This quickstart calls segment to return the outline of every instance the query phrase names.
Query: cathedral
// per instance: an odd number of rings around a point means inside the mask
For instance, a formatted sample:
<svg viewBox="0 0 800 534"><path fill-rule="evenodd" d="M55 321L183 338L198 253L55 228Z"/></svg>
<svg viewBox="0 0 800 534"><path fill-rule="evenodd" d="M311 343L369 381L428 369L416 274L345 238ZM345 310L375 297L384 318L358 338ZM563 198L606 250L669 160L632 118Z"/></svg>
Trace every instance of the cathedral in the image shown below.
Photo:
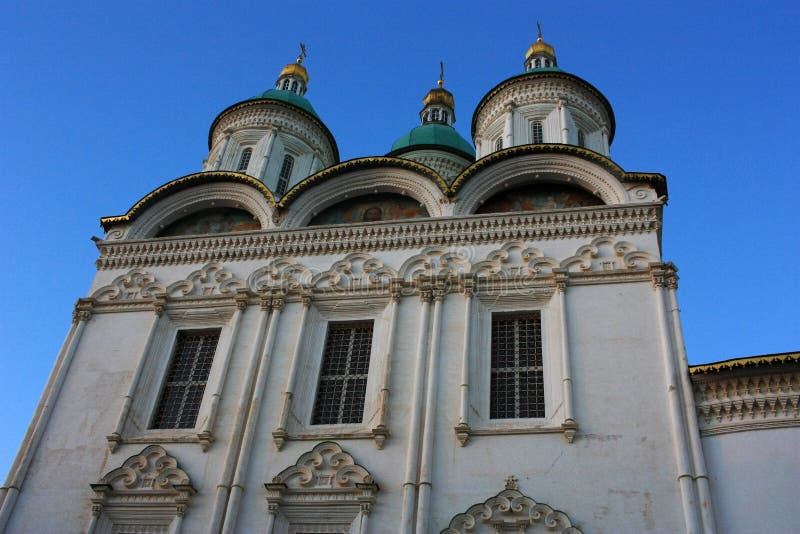
<svg viewBox="0 0 800 534"><path fill-rule="evenodd" d="M525 53L519 74L495 84L472 113L470 141L455 131L456 97L445 87L444 72L422 100L418 126L398 138L383 155L340 161L336 139L312 105L304 51L281 70L273 87L224 109L211 123L202 170L175 179L146 194L122 215L102 217L95 278L87 295L77 300L71 327L0 495L0 533L86 532L90 534L223 533L311 534L330 533L710 533L789 532L797 528L800 353L768 355L689 367L677 299L678 270L660 251L668 180L660 173L628 171L610 158L617 123L611 104L595 86L563 68L541 32Z"/></svg>

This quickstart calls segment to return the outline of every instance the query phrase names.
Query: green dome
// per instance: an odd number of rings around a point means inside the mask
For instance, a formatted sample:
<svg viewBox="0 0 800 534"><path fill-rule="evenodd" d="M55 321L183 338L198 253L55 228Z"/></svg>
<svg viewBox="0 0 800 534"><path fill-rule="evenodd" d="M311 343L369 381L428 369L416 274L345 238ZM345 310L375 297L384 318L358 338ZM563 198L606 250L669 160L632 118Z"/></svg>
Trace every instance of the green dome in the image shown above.
<svg viewBox="0 0 800 534"><path fill-rule="evenodd" d="M301 96L291 91L275 89L270 89L259 95L255 96L248 100L268 99L280 101L293 105L307 112L319 120L319 117L308 100Z"/></svg>
<svg viewBox="0 0 800 534"><path fill-rule="evenodd" d="M390 151L389 155L396 155L402 152L407 152L409 148L413 147L432 146L437 146L441 147L462 153L474 159L475 155L475 150L453 127L446 125L433 123L420 126L413 129L407 134L395 141Z"/></svg>

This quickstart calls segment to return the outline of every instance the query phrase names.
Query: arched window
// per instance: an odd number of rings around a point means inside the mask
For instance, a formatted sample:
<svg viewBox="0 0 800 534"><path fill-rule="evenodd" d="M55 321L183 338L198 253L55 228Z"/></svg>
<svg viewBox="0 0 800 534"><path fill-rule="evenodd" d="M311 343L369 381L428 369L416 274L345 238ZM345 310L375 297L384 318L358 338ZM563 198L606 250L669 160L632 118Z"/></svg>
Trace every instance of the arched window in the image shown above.
<svg viewBox="0 0 800 534"><path fill-rule="evenodd" d="M503 149L503 139L504 138L500 137L495 141L495 151L498 151Z"/></svg>
<svg viewBox="0 0 800 534"><path fill-rule="evenodd" d="M297 88L297 84L298 85L296 81L292 81L291 84L290 90L293 92L296 92Z"/></svg>
<svg viewBox="0 0 800 534"><path fill-rule="evenodd" d="M431 120L434 121L438 121L439 119L439 109L432 109L431 112Z"/></svg>
<svg viewBox="0 0 800 534"><path fill-rule="evenodd" d="M585 148L586 144L585 135L583 131L579 129L578 132L578 145Z"/></svg>
<svg viewBox="0 0 800 534"><path fill-rule="evenodd" d="M240 172L246 171L250 161L252 154L252 148L245 148L242 153L240 157L239 163L236 170Z"/></svg>
<svg viewBox="0 0 800 534"><path fill-rule="evenodd" d="M542 59L539 58L535 59L535 64L534 62L535 68L540 68L541 66L541 60Z"/></svg>
<svg viewBox="0 0 800 534"><path fill-rule="evenodd" d="M283 195L286 191L291 175L294 163L294 157L288 154L284 158L280 172L276 188L276 193L279 195Z"/></svg>
<svg viewBox="0 0 800 534"><path fill-rule="evenodd" d="M531 143L536 144L543 143L543 127L541 121L535 121L531 123Z"/></svg>
<svg viewBox="0 0 800 534"><path fill-rule="evenodd" d="M288 90L289 88L290 81L287 79L285 79L282 84L281 90Z"/></svg>

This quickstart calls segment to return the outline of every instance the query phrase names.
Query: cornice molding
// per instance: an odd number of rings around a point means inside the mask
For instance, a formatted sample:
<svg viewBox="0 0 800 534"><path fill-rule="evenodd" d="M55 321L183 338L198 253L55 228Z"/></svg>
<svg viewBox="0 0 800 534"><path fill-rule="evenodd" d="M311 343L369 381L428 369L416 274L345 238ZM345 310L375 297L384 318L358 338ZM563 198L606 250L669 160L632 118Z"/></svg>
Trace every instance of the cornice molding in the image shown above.
<svg viewBox="0 0 800 534"><path fill-rule="evenodd" d="M501 243L512 240L537 241L582 237L643 234L659 231L662 205L657 203L518 213L418 219L325 227L311 227L295 229L276 229L205 236L122 241L97 241L100 256L96 262L98 269L117 269L155 266L237 261L310 255L341 254L382 250Z"/></svg>

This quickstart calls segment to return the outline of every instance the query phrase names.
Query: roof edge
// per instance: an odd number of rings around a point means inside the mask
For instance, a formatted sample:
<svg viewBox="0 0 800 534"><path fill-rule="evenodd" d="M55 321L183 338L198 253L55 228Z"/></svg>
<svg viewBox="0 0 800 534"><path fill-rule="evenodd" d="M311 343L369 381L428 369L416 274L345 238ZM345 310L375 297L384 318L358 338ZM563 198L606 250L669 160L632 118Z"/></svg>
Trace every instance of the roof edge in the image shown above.
<svg viewBox="0 0 800 534"><path fill-rule="evenodd" d="M775 367L800 362L800 352L787 352L783 353L779 353L732 359L707 364L689 365L689 371L690 375L698 375L716 373L723 371L733 370L756 367Z"/></svg>

